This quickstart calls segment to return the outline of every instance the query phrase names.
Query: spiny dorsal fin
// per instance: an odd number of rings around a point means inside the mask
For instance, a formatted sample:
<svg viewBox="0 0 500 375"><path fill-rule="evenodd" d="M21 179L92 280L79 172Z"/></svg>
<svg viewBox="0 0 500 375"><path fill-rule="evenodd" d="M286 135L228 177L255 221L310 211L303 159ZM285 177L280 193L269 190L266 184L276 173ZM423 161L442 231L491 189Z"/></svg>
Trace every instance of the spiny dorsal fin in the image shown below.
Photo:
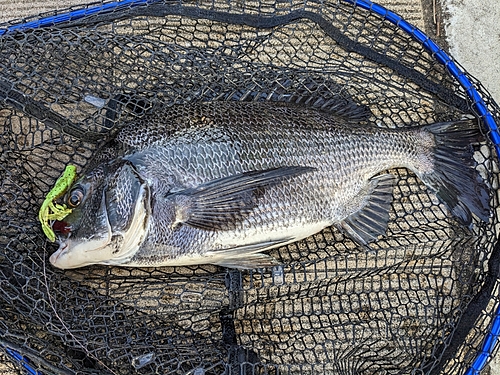
<svg viewBox="0 0 500 375"><path fill-rule="evenodd" d="M254 84L246 88L229 93L217 99L232 100L250 102L265 102L289 103L311 107L341 117L344 121L357 123L363 121L367 121L372 114L368 106L357 103L353 97L348 93L344 85L318 77L309 77L298 82L295 82L287 78L277 78L273 86L266 88L262 88L260 84Z"/></svg>

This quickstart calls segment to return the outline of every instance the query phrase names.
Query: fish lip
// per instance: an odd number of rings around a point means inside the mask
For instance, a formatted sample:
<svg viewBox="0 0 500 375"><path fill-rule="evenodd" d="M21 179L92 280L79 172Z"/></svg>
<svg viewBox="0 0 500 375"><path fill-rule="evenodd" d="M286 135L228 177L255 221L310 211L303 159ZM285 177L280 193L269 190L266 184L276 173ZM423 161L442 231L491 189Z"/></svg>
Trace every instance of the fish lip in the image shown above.
<svg viewBox="0 0 500 375"><path fill-rule="evenodd" d="M64 253L68 251L69 246L68 242L59 240L61 241L59 241L60 244L58 250L51 255L49 259L50 263L55 266L55 265L60 257Z"/></svg>

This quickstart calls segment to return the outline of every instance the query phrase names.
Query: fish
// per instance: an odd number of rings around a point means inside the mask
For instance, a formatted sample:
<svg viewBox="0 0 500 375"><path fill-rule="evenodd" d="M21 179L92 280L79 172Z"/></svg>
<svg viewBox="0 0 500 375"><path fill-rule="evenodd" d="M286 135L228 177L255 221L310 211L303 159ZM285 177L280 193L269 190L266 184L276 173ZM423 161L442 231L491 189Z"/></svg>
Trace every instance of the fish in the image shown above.
<svg viewBox="0 0 500 375"><path fill-rule="evenodd" d="M212 101L160 107L124 125L113 138L100 149L65 195L62 202L72 211L64 220L64 230L58 233L59 248L50 257L51 265L66 270L95 264L131 267L153 267L210 264L239 269L270 268L279 263L265 252L305 238L334 225L359 245L366 246L384 236L387 230L396 176L388 171L392 168L406 168L412 171L448 209L450 217L465 227L473 226L473 218L487 222L490 218L490 189L476 168L473 145L485 141L477 121L460 120L407 127L385 128L363 120L358 107L347 104L347 108L334 103L332 110L302 103L243 101Z"/></svg>

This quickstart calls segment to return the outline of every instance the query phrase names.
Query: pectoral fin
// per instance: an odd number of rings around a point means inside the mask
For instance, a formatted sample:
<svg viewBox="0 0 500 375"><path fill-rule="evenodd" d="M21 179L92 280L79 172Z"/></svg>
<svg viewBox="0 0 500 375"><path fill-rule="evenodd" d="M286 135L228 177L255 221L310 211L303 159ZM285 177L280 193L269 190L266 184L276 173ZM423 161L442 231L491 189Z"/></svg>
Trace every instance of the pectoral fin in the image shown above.
<svg viewBox="0 0 500 375"><path fill-rule="evenodd" d="M390 206L393 200L393 187L395 178L390 173L373 178L370 182L366 198L358 211L352 214L339 224L337 226L348 234L350 238L361 245L365 245L376 240L378 236L385 234L389 219Z"/></svg>
<svg viewBox="0 0 500 375"><path fill-rule="evenodd" d="M279 183L284 179L300 175L315 170L311 167L288 166L271 169L251 171L242 173L211 181L193 188L188 189L168 195L167 198L174 201L176 212L176 219L174 225L185 224L202 229L211 230L230 229L252 211L257 204L259 198L263 195L266 188Z"/></svg>

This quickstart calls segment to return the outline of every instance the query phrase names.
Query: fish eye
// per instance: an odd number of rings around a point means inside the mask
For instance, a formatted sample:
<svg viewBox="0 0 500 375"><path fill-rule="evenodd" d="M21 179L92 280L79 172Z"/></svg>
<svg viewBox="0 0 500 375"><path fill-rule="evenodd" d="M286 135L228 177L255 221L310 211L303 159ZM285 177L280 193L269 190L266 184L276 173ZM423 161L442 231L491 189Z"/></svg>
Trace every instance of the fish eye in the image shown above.
<svg viewBox="0 0 500 375"><path fill-rule="evenodd" d="M81 187L77 187L71 191L67 201L69 207L74 208L78 207L81 203L83 199L84 195L84 191Z"/></svg>

